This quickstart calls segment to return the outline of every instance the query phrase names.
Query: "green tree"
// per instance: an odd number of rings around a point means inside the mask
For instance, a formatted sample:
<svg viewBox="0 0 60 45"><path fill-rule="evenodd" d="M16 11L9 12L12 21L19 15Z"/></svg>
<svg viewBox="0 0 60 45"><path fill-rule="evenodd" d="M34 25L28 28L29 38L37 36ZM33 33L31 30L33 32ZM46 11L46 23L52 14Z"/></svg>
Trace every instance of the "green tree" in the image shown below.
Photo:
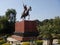
<svg viewBox="0 0 60 45"><path fill-rule="evenodd" d="M55 25L55 29L54 29L56 34L59 34L60 33L59 29L60 31L60 17L54 17L56 18L52 21L54 21L53 24Z"/></svg>
<svg viewBox="0 0 60 45"><path fill-rule="evenodd" d="M10 32L14 32L15 28L16 16L16 10L14 9L7 9L6 13L5 14L8 19L9 23L9 29L12 31Z"/></svg>
<svg viewBox="0 0 60 45"><path fill-rule="evenodd" d="M53 36L57 36L55 35L60 33L60 27L59 29L60 25L60 18L58 17L54 19L46 20L42 21L43 25L40 25L36 28L39 30L40 34L40 36L49 40L49 45L52 45L53 37Z"/></svg>
<svg viewBox="0 0 60 45"><path fill-rule="evenodd" d="M54 28L55 36L56 38L60 38L60 17L58 16L59 17L55 17L54 21L53 19Z"/></svg>
<svg viewBox="0 0 60 45"><path fill-rule="evenodd" d="M13 33L15 29L15 25L16 17L16 13L15 9L8 9L5 14L4 16L0 16L0 32L2 33L6 33L4 34L9 33Z"/></svg>
<svg viewBox="0 0 60 45"><path fill-rule="evenodd" d="M40 31L40 35L43 39L47 38L45 39L49 39L50 43L49 41L50 45L51 45L52 41L52 35L53 31L52 33L53 29L52 31L52 25L48 24L47 25L39 26L38 29Z"/></svg>
<svg viewBox="0 0 60 45"><path fill-rule="evenodd" d="M16 10L14 9L7 9L6 13L4 14L9 18L7 19L11 22L14 22L15 24L16 18Z"/></svg>
<svg viewBox="0 0 60 45"><path fill-rule="evenodd" d="M0 21L0 33L6 32L5 31L6 27L7 29L8 18L7 20L6 16L1 16Z"/></svg>

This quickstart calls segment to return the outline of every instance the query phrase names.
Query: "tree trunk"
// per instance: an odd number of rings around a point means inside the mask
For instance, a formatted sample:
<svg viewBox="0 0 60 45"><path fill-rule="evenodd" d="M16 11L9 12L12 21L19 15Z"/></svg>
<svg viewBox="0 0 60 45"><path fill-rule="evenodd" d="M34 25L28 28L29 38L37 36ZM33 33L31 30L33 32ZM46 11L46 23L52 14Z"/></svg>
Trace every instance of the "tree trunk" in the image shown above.
<svg viewBox="0 0 60 45"><path fill-rule="evenodd" d="M48 45L53 45L53 39L51 34L49 34Z"/></svg>
<svg viewBox="0 0 60 45"><path fill-rule="evenodd" d="M48 41L48 45L53 45L53 41L52 36Z"/></svg>

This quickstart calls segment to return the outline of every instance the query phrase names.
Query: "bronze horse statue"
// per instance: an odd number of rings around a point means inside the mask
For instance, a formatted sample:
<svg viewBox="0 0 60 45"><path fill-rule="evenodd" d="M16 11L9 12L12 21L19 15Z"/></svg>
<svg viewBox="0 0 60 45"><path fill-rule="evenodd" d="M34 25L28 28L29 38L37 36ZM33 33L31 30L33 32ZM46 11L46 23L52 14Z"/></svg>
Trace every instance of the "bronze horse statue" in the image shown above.
<svg viewBox="0 0 60 45"><path fill-rule="evenodd" d="M26 16L29 16L30 18L29 11L31 11L31 5L28 9L26 5L23 5L24 9L24 10L22 14L21 18L24 18L25 20Z"/></svg>

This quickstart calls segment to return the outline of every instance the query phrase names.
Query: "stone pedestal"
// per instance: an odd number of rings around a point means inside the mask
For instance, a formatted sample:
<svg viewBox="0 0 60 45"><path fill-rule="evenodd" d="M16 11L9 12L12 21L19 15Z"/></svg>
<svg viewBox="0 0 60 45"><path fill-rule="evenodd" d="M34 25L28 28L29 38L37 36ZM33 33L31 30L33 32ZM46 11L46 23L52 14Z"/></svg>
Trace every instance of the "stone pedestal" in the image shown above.
<svg viewBox="0 0 60 45"><path fill-rule="evenodd" d="M15 25L15 30L14 35L11 36L17 40L22 41L28 41L36 39L36 38L38 35L37 25L36 21L28 21L30 20L26 21L28 20L22 20L24 21L16 22Z"/></svg>

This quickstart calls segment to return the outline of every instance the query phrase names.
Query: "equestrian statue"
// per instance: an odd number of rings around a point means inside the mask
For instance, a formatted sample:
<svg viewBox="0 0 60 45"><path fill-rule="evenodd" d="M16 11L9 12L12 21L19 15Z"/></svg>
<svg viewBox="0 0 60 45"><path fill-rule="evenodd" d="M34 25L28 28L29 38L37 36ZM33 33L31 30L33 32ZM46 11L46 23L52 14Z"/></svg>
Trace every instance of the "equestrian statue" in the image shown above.
<svg viewBox="0 0 60 45"><path fill-rule="evenodd" d="M21 18L26 19L27 16L29 16L28 20L29 18L30 20L30 16L29 11L33 10L31 9L31 5L28 9L27 7L28 6L23 4L24 10L21 16Z"/></svg>

